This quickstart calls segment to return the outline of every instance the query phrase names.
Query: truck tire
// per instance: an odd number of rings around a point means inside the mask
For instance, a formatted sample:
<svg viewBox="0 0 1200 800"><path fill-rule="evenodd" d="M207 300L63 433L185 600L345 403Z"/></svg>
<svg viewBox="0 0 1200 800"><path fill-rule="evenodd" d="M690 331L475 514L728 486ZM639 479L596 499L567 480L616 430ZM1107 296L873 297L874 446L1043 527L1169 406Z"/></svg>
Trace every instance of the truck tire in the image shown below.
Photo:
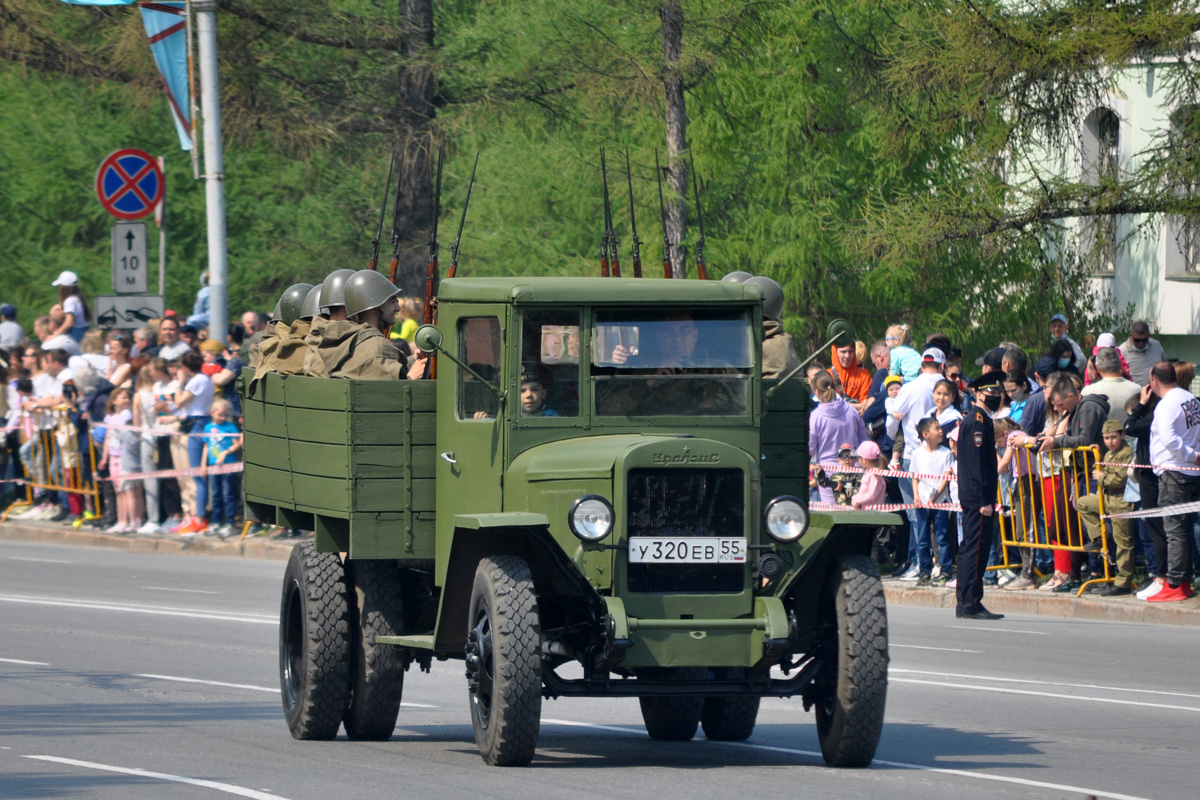
<svg viewBox="0 0 1200 800"><path fill-rule="evenodd" d="M752 735L760 705L760 697L735 696L731 697L708 697L704 699L700 720L706 738L715 741L744 741ZM747 670L742 669L716 670L718 677L726 679L745 678Z"/></svg>
<svg viewBox="0 0 1200 800"><path fill-rule="evenodd" d="M304 740L327 740L336 737L345 709L350 686L350 620L343 566L337 553L316 553L313 542L301 542L293 548L284 576L280 623L280 668L282 701L288 726L294 738Z"/></svg>
<svg viewBox="0 0 1200 800"><path fill-rule="evenodd" d="M348 704L341 720L350 740L384 741L390 738L395 728L403 691L405 661L401 649L395 646L375 644L375 637L400 635L404 633L401 572L395 561L351 560L346 562L346 576L350 588L351 640L351 690Z"/></svg>
<svg viewBox="0 0 1200 800"><path fill-rule="evenodd" d="M873 759L882 731L887 692L888 648L888 630L884 591L876 564L867 556L847 555L838 559L827 588L825 622L836 632L835 659L822 679L815 705L818 736L824 761L832 767L867 767Z"/></svg>
<svg viewBox="0 0 1200 800"><path fill-rule="evenodd" d="M643 719L647 732L652 739L664 741L688 741L695 737L706 698L696 696L638 697ZM687 667L638 670L638 676L659 680L700 681L707 679L707 669Z"/></svg>
<svg viewBox="0 0 1200 800"><path fill-rule="evenodd" d="M539 734L542 688L541 638L538 606L528 563L518 556L502 555L482 559L477 568L470 600L466 660L471 717L476 742L483 760L492 766L526 766L534 756Z"/></svg>

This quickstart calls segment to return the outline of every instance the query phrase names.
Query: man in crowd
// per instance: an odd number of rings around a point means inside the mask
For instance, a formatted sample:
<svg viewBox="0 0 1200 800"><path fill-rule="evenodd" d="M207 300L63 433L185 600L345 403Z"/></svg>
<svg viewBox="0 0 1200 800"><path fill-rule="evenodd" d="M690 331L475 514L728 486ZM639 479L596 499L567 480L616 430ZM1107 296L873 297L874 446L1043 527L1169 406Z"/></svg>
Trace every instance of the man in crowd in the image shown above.
<svg viewBox="0 0 1200 800"><path fill-rule="evenodd" d="M153 328L146 325L135 330L133 336L134 341L133 356L142 356L148 358L154 357L158 355L161 349L157 342L157 336Z"/></svg>
<svg viewBox="0 0 1200 800"><path fill-rule="evenodd" d="M1144 321L1137 321L1131 325L1129 338L1119 348L1124 357L1133 381L1140 386L1149 385L1149 375L1151 367L1164 359L1164 350L1161 344L1150 336L1150 326Z"/></svg>
<svg viewBox="0 0 1200 800"><path fill-rule="evenodd" d="M81 354L79 344L66 333L54 335L53 330L65 321L65 313L59 304L52 307L49 315L36 318L34 322L34 330L44 352L59 349L66 351L69 356L76 356Z"/></svg>
<svg viewBox="0 0 1200 800"><path fill-rule="evenodd" d="M1050 325L1051 341L1064 340L1070 344L1074 353L1076 364L1082 366L1087 360L1084 355L1081 348L1077 342L1068 336L1068 327L1067 318L1061 313L1055 313L1050 320Z"/></svg>
<svg viewBox="0 0 1200 800"><path fill-rule="evenodd" d="M17 322L17 309L10 304L6 303L0 306L0 347L10 351L16 348L25 335L24 329Z"/></svg>
<svg viewBox="0 0 1200 800"><path fill-rule="evenodd" d="M1115 347L1100 348L1094 357L1094 364L1101 377L1099 381L1094 382L1082 390L1082 396L1101 395L1107 399L1110 408L1108 418L1123 424L1127 416L1125 406L1129 398L1140 394L1140 386L1134 382L1123 377L1119 353Z"/></svg>
<svg viewBox="0 0 1200 800"><path fill-rule="evenodd" d="M168 362L176 361L185 353L190 351L191 347L187 342L182 340L180 336L180 327L178 321L174 318L169 317L162 320L159 330L159 337L161 344L158 355Z"/></svg>
<svg viewBox="0 0 1200 800"><path fill-rule="evenodd" d="M1193 470L1200 462L1200 401L1178 384L1175 369L1170 363L1163 361L1153 366L1149 373L1151 391L1159 398L1150 431L1150 459L1159 478L1159 506L1163 507L1200 500L1200 473ZM1164 526L1167 543L1166 585L1146 599L1150 602L1169 602L1185 600L1193 595L1191 584L1193 566L1191 533L1193 513L1164 517Z"/></svg>
<svg viewBox="0 0 1200 800"><path fill-rule="evenodd" d="M872 373L859 365L854 343L843 347L832 347L832 368L840 382L843 394L848 403L856 409L861 410L863 404L868 398L872 382Z"/></svg>
<svg viewBox="0 0 1200 800"><path fill-rule="evenodd" d="M260 342L269 323L270 319L269 315L263 312L245 311L242 316L241 320L246 332L246 337L244 341L244 349L247 353L250 348Z"/></svg>
<svg viewBox="0 0 1200 800"><path fill-rule="evenodd" d="M1056 381L1049 389L1052 406L1060 416L1069 418L1067 433L1053 437L1042 437L1041 450L1094 446L1098 449L1103 449L1102 425L1109 417L1109 403L1101 393L1083 396L1070 379Z"/></svg>

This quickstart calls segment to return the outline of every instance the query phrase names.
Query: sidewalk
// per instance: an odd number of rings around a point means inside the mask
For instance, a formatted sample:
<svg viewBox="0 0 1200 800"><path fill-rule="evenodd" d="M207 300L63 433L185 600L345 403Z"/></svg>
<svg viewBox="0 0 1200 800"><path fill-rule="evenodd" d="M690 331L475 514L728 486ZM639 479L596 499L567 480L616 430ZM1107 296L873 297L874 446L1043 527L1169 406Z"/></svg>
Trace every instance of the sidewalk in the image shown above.
<svg viewBox="0 0 1200 800"><path fill-rule="evenodd" d="M1183 602L1149 603L1132 596L1109 598L1094 597L1087 594L1077 598L1074 593L1062 594L1032 589L1020 590L985 587L983 605L992 612L1072 619L1101 620L1105 621L1200 626L1200 595ZM893 579L884 579L885 593L888 604L943 609L952 617L956 602L955 590L942 587L918 587Z"/></svg>
<svg viewBox="0 0 1200 800"><path fill-rule="evenodd" d="M0 540L103 547L134 552L157 552L175 554L195 554L286 561L298 539L271 539L253 536L239 542L235 536L225 540L214 537L166 535L147 536L110 534L84 529L74 530L55 523L10 521L0 523ZM988 609L999 613L1032 615L1056 618L1200 626L1200 595L1182 603L1152 604L1132 597L1104 598L1056 594L1035 590L1009 590L987 587L983 600ZM892 579L884 579L887 603L897 605L944 609L951 616L955 605L955 590L936 587L917 587Z"/></svg>

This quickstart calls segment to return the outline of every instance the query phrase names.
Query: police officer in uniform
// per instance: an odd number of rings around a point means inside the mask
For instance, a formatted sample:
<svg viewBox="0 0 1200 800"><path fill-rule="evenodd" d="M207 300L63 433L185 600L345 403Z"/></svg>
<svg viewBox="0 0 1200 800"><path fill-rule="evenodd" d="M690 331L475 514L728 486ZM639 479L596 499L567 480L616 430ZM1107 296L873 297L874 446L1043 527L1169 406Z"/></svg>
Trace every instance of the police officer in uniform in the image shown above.
<svg viewBox="0 0 1200 800"><path fill-rule="evenodd" d="M992 414L999 409L1003 394L1004 372L992 371L973 381L969 387L974 393L974 402L962 422L958 439L958 460L959 500L962 507L963 539L959 548L956 617L984 620L1000 620L1004 615L988 611L982 604L983 581L994 528L998 483L997 461Z"/></svg>

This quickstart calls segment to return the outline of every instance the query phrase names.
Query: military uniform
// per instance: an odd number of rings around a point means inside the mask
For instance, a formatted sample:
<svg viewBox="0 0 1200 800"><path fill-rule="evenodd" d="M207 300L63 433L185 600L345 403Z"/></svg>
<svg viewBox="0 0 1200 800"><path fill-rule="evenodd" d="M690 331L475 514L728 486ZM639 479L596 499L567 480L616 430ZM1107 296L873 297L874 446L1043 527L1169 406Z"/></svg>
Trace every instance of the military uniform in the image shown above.
<svg viewBox="0 0 1200 800"><path fill-rule="evenodd" d="M399 351L384 334L370 326L350 321L332 321L322 320L322 324L314 325L308 336L304 372L309 376L369 380L393 380L406 378L407 363L401 356Z"/></svg>
<svg viewBox="0 0 1200 800"><path fill-rule="evenodd" d="M993 422L989 414L974 404L964 418L958 437L958 457L959 501L962 507L963 539L959 547L958 559L956 612L960 616L977 614L984 611L981 601L983 594L983 580L992 539L995 514L983 515L979 509L996 504L997 497L998 476Z"/></svg>
<svg viewBox="0 0 1200 800"><path fill-rule="evenodd" d="M1110 464L1102 468L1103 474L1099 481L1098 492L1081 497L1077 504L1077 510L1087 529L1089 537L1094 541L1101 541L1104 534L1104 524L1100 516L1100 491L1104 494L1104 508L1106 513L1120 513L1133 510L1134 505L1124 499L1124 492L1127 482L1128 465L1133 463L1133 452L1128 444L1124 444L1115 451L1107 451L1102 460ZM1116 544L1115 555L1118 573L1113 584L1120 588L1131 589L1134 564L1134 550L1135 538L1133 530L1134 520L1127 518L1113 519L1113 538ZM1103 432L1122 431L1121 423L1115 420L1107 420Z"/></svg>
<svg viewBox="0 0 1200 800"><path fill-rule="evenodd" d="M800 364L791 336L785 332L780 321L767 318L763 322L762 367L762 377L766 379L780 378L787 375Z"/></svg>

